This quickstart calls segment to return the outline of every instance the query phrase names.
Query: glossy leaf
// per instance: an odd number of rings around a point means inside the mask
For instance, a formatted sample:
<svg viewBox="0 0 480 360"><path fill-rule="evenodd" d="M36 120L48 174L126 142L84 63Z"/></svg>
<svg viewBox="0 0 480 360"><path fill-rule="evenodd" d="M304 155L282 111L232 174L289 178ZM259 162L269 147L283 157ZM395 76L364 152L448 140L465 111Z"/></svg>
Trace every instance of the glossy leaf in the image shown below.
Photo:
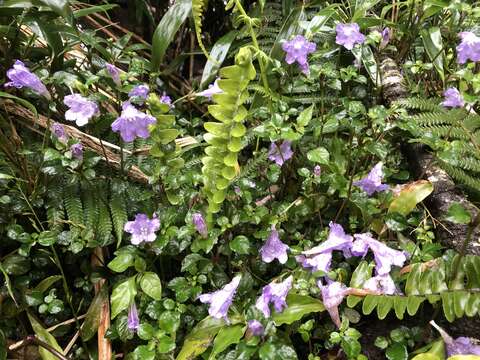
<svg viewBox="0 0 480 360"><path fill-rule="evenodd" d="M329 162L330 155L328 151L328 150L323 147L318 147L318 148L311 150L307 153L307 159L315 163L322 164L328 164Z"/></svg>
<svg viewBox="0 0 480 360"><path fill-rule="evenodd" d="M455 203L451 204L447 212L445 219L448 221L458 224L469 224L471 221L471 214L459 203Z"/></svg>
<svg viewBox="0 0 480 360"><path fill-rule="evenodd" d="M90 340L96 333L100 324L101 318L102 308L106 302L108 306L108 293L107 286L103 285L100 290L95 296L90 305L86 314L85 320L82 326L80 334L83 340L86 341Z"/></svg>
<svg viewBox="0 0 480 360"><path fill-rule="evenodd" d="M443 48L443 43L440 28L436 26L432 26L427 29L420 30L420 34L422 38L425 49L428 55L439 75L443 82L445 77L444 72L444 68L443 61L444 63Z"/></svg>
<svg viewBox="0 0 480 360"><path fill-rule="evenodd" d="M417 204L421 202L433 192L433 185L428 181L424 180L420 180L409 184L405 186L395 198L392 202L389 207L388 212L397 212L405 216L406 216L415 208Z"/></svg>
<svg viewBox="0 0 480 360"><path fill-rule="evenodd" d="M54 336L49 333L33 315L27 312L28 318L35 334L40 340L48 344L53 348L61 353L63 353L62 349L59 345ZM42 347L39 347L39 353L42 359L43 360L57 360L57 357L47 350Z"/></svg>
<svg viewBox="0 0 480 360"><path fill-rule="evenodd" d="M146 272L141 276L140 285L143 292L144 292L155 300L161 300L162 291L162 287L160 279L156 273L150 272Z"/></svg>
<svg viewBox="0 0 480 360"><path fill-rule="evenodd" d="M233 344L237 344L243 336L246 329L246 326L240 325L235 325L222 328L218 333L214 341L212 351L209 360L216 359L216 356L226 350L229 346Z"/></svg>
<svg viewBox="0 0 480 360"><path fill-rule="evenodd" d="M116 285L113 289L111 297L111 318L113 319L120 313L128 308L130 304L134 301L134 298L137 292L136 285L136 276L133 276L126 279L120 283Z"/></svg>
<svg viewBox="0 0 480 360"><path fill-rule="evenodd" d="M34 291L38 291L42 293L49 289L53 284L62 279L62 276L60 275L52 275L54 276L50 276L42 280L39 284L35 286Z"/></svg>
<svg viewBox="0 0 480 360"><path fill-rule="evenodd" d="M280 313L273 312L272 317L277 327L283 324L290 324L301 319L305 315L315 312L321 312L325 310L325 308L323 304L320 300L307 296L295 294L289 294L287 297L287 308Z"/></svg>
<svg viewBox="0 0 480 360"><path fill-rule="evenodd" d="M68 0L37 0L41 3L49 7L55 12L59 15L63 17L67 22L73 25L74 20L73 13Z"/></svg>

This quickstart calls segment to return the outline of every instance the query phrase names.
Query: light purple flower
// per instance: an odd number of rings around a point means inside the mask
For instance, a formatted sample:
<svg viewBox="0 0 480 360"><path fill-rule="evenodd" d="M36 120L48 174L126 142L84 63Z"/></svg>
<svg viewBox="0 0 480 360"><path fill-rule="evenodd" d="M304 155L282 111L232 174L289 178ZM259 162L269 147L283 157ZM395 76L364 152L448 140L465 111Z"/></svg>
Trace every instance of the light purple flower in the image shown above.
<svg viewBox="0 0 480 360"><path fill-rule="evenodd" d="M61 142L65 142L68 140L68 136L63 125L57 122L54 122L51 126L50 130Z"/></svg>
<svg viewBox="0 0 480 360"><path fill-rule="evenodd" d="M430 324L439 331L442 338L445 343L448 357L455 355L480 355L480 346L478 340L466 337L461 337L454 339L444 330L440 327L431 319Z"/></svg>
<svg viewBox="0 0 480 360"><path fill-rule="evenodd" d="M392 249L380 241L373 239L369 233L362 234L354 234L355 241L352 243L351 251L354 256L365 256L369 249L373 252L376 265L376 273L379 275L383 275L388 274L391 270L392 265L400 267L404 264L407 258L404 252Z"/></svg>
<svg viewBox="0 0 480 360"><path fill-rule="evenodd" d="M202 237L207 238L208 236L208 232L207 225L204 218L202 214L197 212L192 215L192 221L195 227L195 228Z"/></svg>
<svg viewBox="0 0 480 360"><path fill-rule="evenodd" d="M307 58L308 54L313 53L316 49L316 44L312 42L307 41L302 35L296 35L292 40L286 41L282 44L282 48L286 53L285 61L289 64L292 64L293 62L297 62L301 70L304 74L308 75L309 71L309 66Z"/></svg>
<svg viewBox="0 0 480 360"><path fill-rule="evenodd" d="M378 294L391 295L397 293L397 289L393 280L389 274L385 274L381 275L378 275L369 279L363 284L363 288L374 292Z"/></svg>
<svg viewBox="0 0 480 360"><path fill-rule="evenodd" d="M380 162L374 166L366 177L358 181L353 182L353 185L360 187L364 191L366 192L368 196L372 195L376 192L381 192L387 190L389 186L381 183L382 179L384 175L382 168L383 164Z"/></svg>
<svg viewBox="0 0 480 360"><path fill-rule="evenodd" d="M391 32L390 28L386 27L387 28L384 28L381 34L382 34L382 39L380 45L380 49L381 49L385 48L388 44L390 40L391 36Z"/></svg>
<svg viewBox="0 0 480 360"><path fill-rule="evenodd" d="M214 83L209 85L208 89L204 90L195 94L198 96L206 97L211 100L213 95L223 93L223 90L219 87L218 82L219 78L217 78L214 82Z"/></svg>
<svg viewBox="0 0 480 360"><path fill-rule="evenodd" d="M308 257L301 255L296 256L296 260L306 269L309 269L315 272L318 271L322 271L326 273L330 271L331 262L332 258L332 252L326 252L324 253L320 253L312 257Z"/></svg>
<svg viewBox="0 0 480 360"><path fill-rule="evenodd" d="M272 228L272 230L263 246L261 247L260 252L263 262L269 263L276 259L282 264L286 263L288 259L287 250L289 250L288 246L280 241L278 231Z"/></svg>
<svg viewBox="0 0 480 360"><path fill-rule="evenodd" d="M66 95L63 101L69 108L65 113L65 119L71 121L75 121L78 126L82 126L86 125L91 118L99 114L99 109L96 103L87 99L79 94Z"/></svg>
<svg viewBox="0 0 480 360"><path fill-rule="evenodd" d="M287 306L286 297L292 286L293 280L293 276L289 276L284 282L277 283L273 281L262 289L262 294L257 300L255 305L267 318L271 315L269 304L273 303L274 308L277 313L282 312Z"/></svg>
<svg viewBox="0 0 480 360"><path fill-rule="evenodd" d="M38 94L43 96L49 100L51 99L51 96L47 89L40 79L26 67L24 63L20 60L16 60L12 68L8 70L6 74L10 81L10 82L5 83L4 87L12 87L21 88L25 87L29 88Z"/></svg>
<svg viewBox="0 0 480 360"><path fill-rule="evenodd" d="M77 144L73 144L70 148L70 150L72 154L72 156L79 160L81 160L83 157L83 145L80 143L75 143Z"/></svg>
<svg viewBox="0 0 480 360"><path fill-rule="evenodd" d="M318 165L316 165L313 170L314 176L316 177L320 177L321 175L321 167Z"/></svg>
<svg viewBox="0 0 480 360"><path fill-rule="evenodd" d="M454 108L459 107L463 107L464 105L464 100L458 89L451 87L444 91L443 96L444 94L445 100L440 104L445 107L450 107Z"/></svg>
<svg viewBox="0 0 480 360"><path fill-rule="evenodd" d="M293 156L293 152L291 149L291 142L286 140L285 141L284 140L280 146L279 146L274 142L271 143L268 155L269 160L274 161L277 165L282 166L284 162L291 158Z"/></svg>
<svg viewBox="0 0 480 360"><path fill-rule="evenodd" d="M348 293L350 289L343 284L339 282L331 282L327 285L322 284L321 280L319 280L318 285L321 290L322 296L322 302L326 309L329 313L332 320L337 327L340 328L341 324L338 307L342 302L344 298Z"/></svg>
<svg viewBox="0 0 480 360"><path fill-rule="evenodd" d="M123 230L131 234L132 234L131 241L132 245L137 245L143 242L151 242L155 241L156 237L155 232L159 230L160 226L160 222L155 213L151 220L146 214L141 213L136 215L134 221L128 221L125 225Z"/></svg>
<svg viewBox="0 0 480 360"><path fill-rule="evenodd" d="M160 102L164 104L169 105L170 108L174 107L174 105L172 103L172 99L164 92L162 96L160 98Z"/></svg>
<svg viewBox="0 0 480 360"><path fill-rule="evenodd" d="M149 89L148 85L144 84L141 84L136 86L129 92L128 96L131 97L129 98L135 97L142 101L142 102L147 99L149 93Z"/></svg>
<svg viewBox="0 0 480 360"><path fill-rule="evenodd" d="M120 71L116 66L109 63L106 63L105 66L107 71L116 85L119 86L121 85L120 75Z"/></svg>
<svg viewBox="0 0 480 360"><path fill-rule="evenodd" d="M209 315L218 319L222 318L228 321L227 315L229 307L232 303L236 291L241 279L241 275L238 275L233 278L231 282L226 285L221 289L211 293L203 294L199 296L199 300L203 303L210 303L209 311Z"/></svg>
<svg viewBox="0 0 480 360"><path fill-rule="evenodd" d="M347 50L352 50L355 44L362 44L366 39L364 35L360 31L359 25L356 23L351 23L347 24L337 24L336 29L336 43L344 46Z"/></svg>
<svg viewBox="0 0 480 360"><path fill-rule="evenodd" d="M456 47L457 53L457 61L459 64L463 64L470 60L474 62L480 61L480 37L476 36L473 32L462 32L458 34L461 39L461 43Z"/></svg>
<svg viewBox="0 0 480 360"><path fill-rule="evenodd" d="M123 105L123 109L121 115L111 124L112 131L119 132L122 138L125 142L132 142L137 136L145 139L150 135L148 127L150 125L156 123L156 119L152 116L144 113L135 108L131 103L125 102Z"/></svg>
<svg viewBox="0 0 480 360"><path fill-rule="evenodd" d="M262 323L257 320L252 320L248 321L248 328L252 335L255 336L259 336L263 335L264 331L264 327L263 327Z"/></svg>
<svg viewBox="0 0 480 360"><path fill-rule="evenodd" d="M130 305L129 307L127 319L127 325L128 329L135 332L139 327L139 320L138 311L135 302L133 301Z"/></svg>

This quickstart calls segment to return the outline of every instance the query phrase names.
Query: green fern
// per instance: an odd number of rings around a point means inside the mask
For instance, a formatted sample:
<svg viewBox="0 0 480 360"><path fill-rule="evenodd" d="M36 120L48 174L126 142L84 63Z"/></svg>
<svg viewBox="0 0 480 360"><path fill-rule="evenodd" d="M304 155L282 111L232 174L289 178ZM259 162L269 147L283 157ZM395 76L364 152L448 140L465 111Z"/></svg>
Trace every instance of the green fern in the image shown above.
<svg viewBox="0 0 480 360"><path fill-rule="evenodd" d="M202 21L203 13L207 5L208 0L192 0L192 12L197 40L200 47L207 58L210 58L209 54L204 45L202 39Z"/></svg>
<svg viewBox="0 0 480 360"><path fill-rule="evenodd" d="M124 231L124 226L128 219L124 198L120 195L114 195L109 203L110 207L111 214L113 222L113 227L116 235L117 241L117 248L119 247L122 240L123 235Z"/></svg>

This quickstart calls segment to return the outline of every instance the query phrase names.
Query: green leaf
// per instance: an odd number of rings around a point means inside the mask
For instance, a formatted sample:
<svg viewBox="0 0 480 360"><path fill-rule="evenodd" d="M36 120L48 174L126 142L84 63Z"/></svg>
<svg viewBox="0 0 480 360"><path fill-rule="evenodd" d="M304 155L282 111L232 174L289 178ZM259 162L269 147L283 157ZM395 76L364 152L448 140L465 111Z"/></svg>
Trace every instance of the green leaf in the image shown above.
<svg viewBox="0 0 480 360"><path fill-rule="evenodd" d="M132 354L134 360L155 360L155 351L154 349L150 349L149 346L145 345L141 345L137 347L136 347Z"/></svg>
<svg viewBox="0 0 480 360"><path fill-rule="evenodd" d="M455 319L454 297L453 293L448 292L444 292L441 294L442 302L442 306L445 317L449 322L453 322Z"/></svg>
<svg viewBox="0 0 480 360"><path fill-rule="evenodd" d="M167 49L170 44L173 40L176 33L180 27L185 21L192 9L192 0L178 0L169 9L162 18L153 35L152 46L152 71L158 71L162 62Z"/></svg>
<svg viewBox="0 0 480 360"><path fill-rule="evenodd" d="M228 348L231 344L237 344L243 336L246 329L246 327L242 325L232 325L234 326L225 327L220 330L214 341L213 348L209 360L215 359L217 355L221 353Z"/></svg>
<svg viewBox="0 0 480 360"><path fill-rule="evenodd" d="M323 147L318 147L318 148L311 150L307 153L307 159L310 161L321 164L328 164L329 160L329 152Z"/></svg>
<svg viewBox="0 0 480 360"><path fill-rule="evenodd" d="M37 0L40 2L45 5L49 7L55 12L59 15L63 17L69 24L73 25L73 21L74 17L73 16L72 9L70 8L69 1L67 0Z"/></svg>
<svg viewBox="0 0 480 360"><path fill-rule="evenodd" d="M220 67L227 55L232 43L235 39L238 33L238 30L232 30L223 36L215 43L210 52L210 57L207 62L204 68L200 85L201 88L205 88L209 83L213 81Z"/></svg>
<svg viewBox="0 0 480 360"><path fill-rule="evenodd" d="M369 279L371 278L372 270L374 266L375 265L364 260L362 260L354 271L352 275L350 283L350 287L355 288L363 288L363 284Z"/></svg>
<svg viewBox="0 0 480 360"><path fill-rule="evenodd" d="M379 86L378 66L370 46L364 45L359 47L355 47L351 50L355 57L361 61L369 74L372 81L375 86Z"/></svg>
<svg viewBox="0 0 480 360"><path fill-rule="evenodd" d="M433 192L433 185L429 181L423 180L419 180L412 183L407 184L400 192L400 193L392 202L389 207L388 212L397 212L405 216L407 216L416 206L416 205L422 201Z"/></svg>
<svg viewBox="0 0 480 360"><path fill-rule="evenodd" d="M42 293L49 289L53 284L62 279L62 276L60 275L52 275L54 276L50 276L44 279L32 290L37 291L38 291Z"/></svg>
<svg viewBox="0 0 480 360"><path fill-rule="evenodd" d="M38 338L42 341L48 344L53 348L61 353L63 353L62 349L59 345L56 340L40 323L33 315L27 312L27 314L33 330ZM58 360L56 356L55 356L50 352L42 347L39 347L39 353L42 359L43 360Z"/></svg>
<svg viewBox="0 0 480 360"><path fill-rule="evenodd" d="M174 334L178 329L180 325L181 318L181 314L177 312L173 311L164 311L160 316L158 320L158 321L160 328L170 334Z"/></svg>
<svg viewBox="0 0 480 360"><path fill-rule="evenodd" d="M378 299L382 296L371 295L367 295L364 300L362 306L362 310L363 314L368 315L372 312L377 305L378 301Z"/></svg>
<svg viewBox="0 0 480 360"><path fill-rule="evenodd" d="M35 106L33 104L26 100L10 94L2 91L0 91L0 97L11 99L27 108L31 111L32 111L35 116L35 118L38 118L38 113Z"/></svg>
<svg viewBox="0 0 480 360"><path fill-rule="evenodd" d="M312 118L313 111L314 105L312 105L307 108L303 110L300 114L297 119L297 127L302 129L306 126L308 125Z"/></svg>
<svg viewBox="0 0 480 360"><path fill-rule="evenodd" d="M419 31L422 38L425 49L430 59L433 63L443 82L445 77L444 72L444 67L443 63L444 59L443 52L443 42L441 32L439 27L435 26Z"/></svg>
<svg viewBox="0 0 480 360"><path fill-rule="evenodd" d="M460 203L456 202L449 207L449 208L446 215L445 220L458 224L469 224L471 221L471 215Z"/></svg>
<svg viewBox="0 0 480 360"><path fill-rule="evenodd" d="M425 299L424 297L420 296L409 296L407 300L407 313L411 316L415 315L420 305Z"/></svg>
<svg viewBox="0 0 480 360"><path fill-rule="evenodd" d="M123 196L119 194L113 196L109 203L112 220L114 231L115 229L115 234L117 238L117 249L120 245L123 237L124 231L124 224L128 221L128 217L125 202Z"/></svg>
<svg viewBox="0 0 480 360"><path fill-rule="evenodd" d="M259 356L260 360L294 360L298 359L297 355L294 349L290 346L286 344L274 342L265 342L259 351Z"/></svg>
<svg viewBox="0 0 480 360"><path fill-rule="evenodd" d="M143 292L144 292L155 300L161 300L162 291L162 287L160 279L156 273L150 272L145 272L142 276L140 282L140 286Z"/></svg>
<svg viewBox="0 0 480 360"><path fill-rule="evenodd" d="M388 349L387 347L386 354L385 354L388 360L407 360L408 358L408 353L407 349L405 345L400 343L395 343L393 344Z"/></svg>
<svg viewBox="0 0 480 360"><path fill-rule="evenodd" d="M124 272L127 268L134 265L134 261L135 257L132 253L125 252L121 252L107 265L109 269L118 273Z"/></svg>
<svg viewBox="0 0 480 360"><path fill-rule="evenodd" d="M250 252L250 243L247 237L242 235L238 235L240 236L237 236L231 241L229 245L231 250L241 255L248 255Z"/></svg>
<svg viewBox="0 0 480 360"><path fill-rule="evenodd" d="M320 300L307 296L295 294L289 294L287 297L287 307L280 313L274 312L272 316L276 326L279 326L283 324L290 324L301 319L305 315L315 312L321 312L325 310L325 308L323 304Z"/></svg>
<svg viewBox="0 0 480 360"><path fill-rule="evenodd" d="M5 272L9 275L22 275L26 273L30 270L30 262L28 258L21 256L17 254L13 254L7 256L4 260L2 265Z"/></svg>
<svg viewBox="0 0 480 360"><path fill-rule="evenodd" d="M408 300L407 297L401 296L395 296L394 299L394 307L395 313L398 319L402 320L406 309Z"/></svg>
<svg viewBox="0 0 480 360"><path fill-rule="evenodd" d="M170 352L174 350L176 346L175 342L171 337L166 335L163 335L158 338L157 351L158 353L162 354Z"/></svg>
<svg viewBox="0 0 480 360"><path fill-rule="evenodd" d="M106 5L102 5L90 6L88 7L83 9L79 9L74 11L73 14L75 18L79 18L85 16L95 13L100 12L104 12L106 13L107 11L117 7L119 6L116 4L104 4Z"/></svg>
<svg viewBox="0 0 480 360"><path fill-rule="evenodd" d="M115 286L112 292L111 299L111 318L113 319L120 313L128 308L130 304L134 301L134 298L137 292L135 278L136 280L136 276L133 276L126 279L120 283Z"/></svg>
<svg viewBox="0 0 480 360"><path fill-rule="evenodd" d="M377 315L378 319L383 320L387 315L392 308L394 304L394 300L392 296L382 296L380 300L378 301L377 310Z"/></svg>
<svg viewBox="0 0 480 360"><path fill-rule="evenodd" d="M205 352L208 347L222 327L226 326L224 320L214 318L209 316L196 325L186 337L182 348L175 360L190 360Z"/></svg>
<svg viewBox="0 0 480 360"><path fill-rule="evenodd" d="M101 312L104 305L106 302L108 305L108 293L107 286L103 285L92 301L88 309L84 323L81 328L80 334L83 340L86 341L90 340L95 334L98 330L100 324L101 318Z"/></svg>

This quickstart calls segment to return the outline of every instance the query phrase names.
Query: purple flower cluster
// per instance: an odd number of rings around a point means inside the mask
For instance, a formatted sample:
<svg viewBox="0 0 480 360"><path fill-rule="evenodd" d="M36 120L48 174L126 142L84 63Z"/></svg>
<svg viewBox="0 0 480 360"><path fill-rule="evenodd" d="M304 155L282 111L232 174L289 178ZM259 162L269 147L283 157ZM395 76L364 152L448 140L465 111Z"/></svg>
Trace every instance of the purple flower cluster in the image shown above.
<svg viewBox="0 0 480 360"><path fill-rule="evenodd" d="M152 116L144 113L135 108L130 102L124 102L121 115L111 124L112 131L119 132L124 142L132 142L137 136L145 139L149 137L150 134L148 129L149 125L156 123L156 119Z"/></svg>
<svg viewBox="0 0 480 360"><path fill-rule="evenodd" d="M228 310L233 301L234 296L239 285L241 279L241 275L238 275L233 278L231 282L226 285L221 289L214 292L200 295L199 299L202 303L206 303L210 304L209 309L209 314L213 317L218 319L222 318L228 321Z"/></svg>
<svg viewBox="0 0 480 360"><path fill-rule="evenodd" d="M282 166L284 162L291 158L293 156L293 152L291 148L291 142L286 140L284 141L283 141L281 145L278 145L274 142L271 143L268 155L268 159L275 162L278 166Z"/></svg>
<svg viewBox="0 0 480 360"><path fill-rule="evenodd" d="M131 241L132 245L137 245L143 242L151 242L155 241L156 237L155 232L159 230L160 226L160 221L155 214L152 219L149 219L147 215L141 213L136 215L134 221L128 221L125 225L123 230L131 234L132 234Z"/></svg>
<svg viewBox="0 0 480 360"><path fill-rule="evenodd" d="M316 44L312 42L307 41L302 35L296 35L292 40L286 41L282 44L282 48L286 53L285 61L289 64L297 62L302 72L307 75L309 74L309 66L307 58L308 54L315 52L316 48Z"/></svg>
<svg viewBox="0 0 480 360"><path fill-rule="evenodd" d="M355 44L361 44L365 41L366 37L360 32L360 28L357 23L341 24L342 23L336 25L336 44L344 46L347 50L352 50Z"/></svg>
<svg viewBox="0 0 480 360"><path fill-rule="evenodd" d="M262 324L262 323L257 320L252 320L248 321L248 329L253 336L262 336L264 332L264 328Z"/></svg>
<svg viewBox="0 0 480 360"><path fill-rule="evenodd" d="M82 126L86 125L91 118L99 114L99 109L96 103L87 99L79 94L66 95L64 99L64 104L70 108L65 113L65 119L71 121L75 121L78 126Z"/></svg>
<svg viewBox="0 0 480 360"><path fill-rule="evenodd" d="M169 105L170 108L174 107L171 97L170 97L164 92L162 96L160 98L160 102L164 104Z"/></svg>
<svg viewBox="0 0 480 360"><path fill-rule="evenodd" d="M370 196L376 192L380 192L385 191L389 188L389 186L381 183L383 176L384 176L382 168L382 163L380 162L375 165L366 177L358 181L353 182L353 185L360 187L364 191Z"/></svg>
<svg viewBox="0 0 480 360"><path fill-rule="evenodd" d="M70 150L72 154L73 157L79 160L82 160L83 156L83 146L81 143L78 143L71 145Z"/></svg>
<svg viewBox="0 0 480 360"><path fill-rule="evenodd" d="M325 286L319 280L318 285L321 290L323 303L330 316L337 327L340 328L341 324L338 307L342 302L344 298L348 293L349 289L343 284L339 282L331 282Z"/></svg>
<svg viewBox="0 0 480 360"><path fill-rule="evenodd" d="M454 108L459 107L463 107L464 105L464 100L458 89L451 87L446 90L443 94L445 98L445 100L440 104L445 107L450 107Z"/></svg>
<svg viewBox="0 0 480 360"><path fill-rule="evenodd" d="M457 55L457 61L459 64L463 64L470 60L474 62L480 62L480 37L476 36L473 32L462 32L458 34L461 39L461 43L456 47Z"/></svg>
<svg viewBox="0 0 480 360"><path fill-rule="evenodd" d="M266 318L270 317L270 304L273 304L275 311L278 313L283 311L283 309L287 307L286 297L292 286L293 281L293 277L289 276L287 279L282 282L278 283L273 281L262 289L262 293L260 297L256 300L256 308L262 312Z"/></svg>
<svg viewBox="0 0 480 360"><path fill-rule="evenodd" d="M286 263L288 259L287 250L289 250L289 247L280 241L278 231L273 227L272 230L265 243L260 250L261 257L264 262L269 263L276 259L282 264Z"/></svg>
<svg viewBox="0 0 480 360"><path fill-rule="evenodd" d="M57 122L54 122L51 126L50 130L60 141L64 143L67 142L68 138L68 136L63 125Z"/></svg>
<svg viewBox="0 0 480 360"><path fill-rule="evenodd" d="M5 83L4 87L12 87L21 88L25 87L29 88L38 94L50 100L51 96L49 92L45 86L38 77L29 70L22 61L16 60L12 68L8 70L6 74L10 81L10 82Z"/></svg>

